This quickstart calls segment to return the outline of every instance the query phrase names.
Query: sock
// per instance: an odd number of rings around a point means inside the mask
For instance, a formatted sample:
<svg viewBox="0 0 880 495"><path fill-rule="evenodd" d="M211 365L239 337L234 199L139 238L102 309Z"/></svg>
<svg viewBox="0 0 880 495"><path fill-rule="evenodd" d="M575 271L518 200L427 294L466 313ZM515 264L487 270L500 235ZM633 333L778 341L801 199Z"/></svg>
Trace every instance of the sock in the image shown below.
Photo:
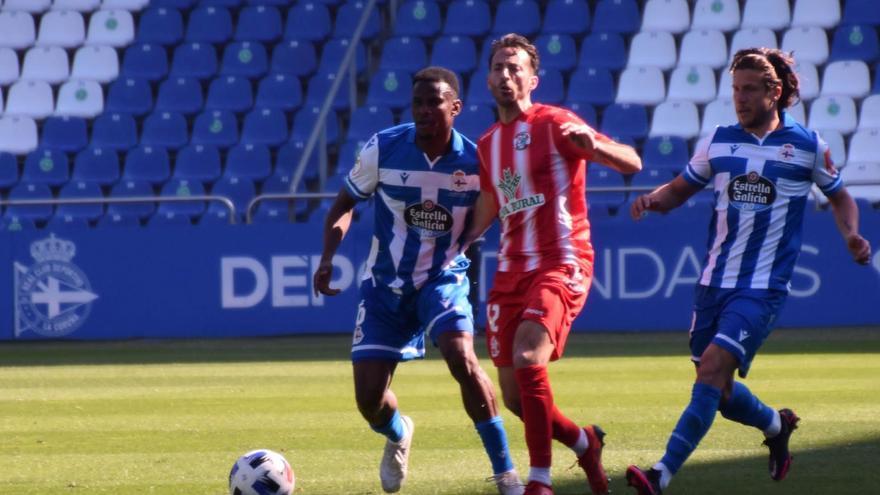
<svg viewBox="0 0 880 495"><path fill-rule="evenodd" d="M661 462L659 462L651 468L660 471L661 475L660 480L660 488L664 490L668 487L672 477L672 474L666 466Z"/></svg>
<svg viewBox="0 0 880 495"><path fill-rule="evenodd" d="M690 402L683 412L668 441L665 454L660 462L667 467L671 474L674 475L697 446L710 427L718 410L721 393L720 389L712 386L700 383L695 383L692 390L692 397Z"/></svg>
<svg viewBox="0 0 880 495"><path fill-rule="evenodd" d="M570 448L580 457L586 450L588 446L588 440L583 429L564 415L554 405L552 412L552 424L553 438Z"/></svg>
<svg viewBox="0 0 880 495"><path fill-rule="evenodd" d="M551 449L553 428L552 423L553 400L546 368L542 366L529 366L515 370L515 377L519 387L523 420L524 421L526 442L529 453L531 467L550 468L552 456Z"/></svg>
<svg viewBox="0 0 880 495"><path fill-rule="evenodd" d="M781 431L781 418L778 411L772 409L773 416L770 425L764 429L764 433L767 438L771 438L777 436Z"/></svg>
<svg viewBox="0 0 880 495"><path fill-rule="evenodd" d="M393 415L387 424L378 427L371 425L371 428L378 433L382 434L392 442L398 442L406 436L406 427L399 413L399 411L395 410Z"/></svg>
<svg viewBox="0 0 880 495"><path fill-rule="evenodd" d="M531 467L529 474L529 481L536 481L541 483L547 486L552 486L550 471L550 467Z"/></svg>
<svg viewBox="0 0 880 495"><path fill-rule="evenodd" d="M501 416L496 416L488 420L475 424L475 427L482 441L483 445L492 465L493 474L500 474L515 468L509 454L508 444L506 434Z"/></svg>
<svg viewBox="0 0 880 495"><path fill-rule="evenodd" d="M579 435L576 441L572 444L568 446L576 455L579 458L585 454L589 446L589 440L583 428L578 428Z"/></svg>
<svg viewBox="0 0 880 495"><path fill-rule="evenodd" d="M744 384L735 381L729 399L725 401L721 401L719 405L719 411L725 418L748 426L752 426L763 431L768 429L772 423L775 411L761 402Z"/></svg>

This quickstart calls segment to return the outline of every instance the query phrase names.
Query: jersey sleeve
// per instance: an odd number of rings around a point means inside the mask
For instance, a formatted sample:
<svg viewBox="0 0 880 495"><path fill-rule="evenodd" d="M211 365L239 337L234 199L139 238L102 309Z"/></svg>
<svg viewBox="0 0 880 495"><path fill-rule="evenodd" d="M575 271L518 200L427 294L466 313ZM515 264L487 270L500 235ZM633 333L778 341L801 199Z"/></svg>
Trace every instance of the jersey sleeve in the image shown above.
<svg viewBox="0 0 880 495"><path fill-rule="evenodd" d="M345 179L344 184L349 193L355 198L359 200L365 200L372 196L376 189L379 175L378 170L379 152L378 137L374 134L370 139L363 147L359 153L355 164Z"/></svg>
<svg viewBox="0 0 880 495"><path fill-rule="evenodd" d="M831 157L830 149L828 145L820 136L816 135L817 146L816 155L816 160L813 166L812 177L813 181L826 196L830 196L834 194L843 187L843 183Z"/></svg>
<svg viewBox="0 0 880 495"><path fill-rule="evenodd" d="M554 114L553 129L553 137L554 143L561 154L567 159L583 159L589 161L593 158L593 154L576 145L569 138L562 136L561 125L568 122L578 125L586 125L592 129L592 127L575 114L566 110ZM603 142L611 142L610 138L594 129L598 141Z"/></svg>
<svg viewBox="0 0 880 495"><path fill-rule="evenodd" d="M694 153L682 174L683 178L690 183L699 187L705 187L709 182L713 174L709 158L709 149L714 133L699 140L695 147Z"/></svg>

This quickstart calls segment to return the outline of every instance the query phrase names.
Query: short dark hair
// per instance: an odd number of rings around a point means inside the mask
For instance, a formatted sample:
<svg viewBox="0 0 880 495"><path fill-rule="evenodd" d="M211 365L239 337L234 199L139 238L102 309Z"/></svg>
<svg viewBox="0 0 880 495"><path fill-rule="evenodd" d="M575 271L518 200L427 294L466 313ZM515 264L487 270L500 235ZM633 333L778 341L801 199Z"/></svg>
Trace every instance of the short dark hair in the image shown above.
<svg viewBox="0 0 880 495"><path fill-rule="evenodd" d="M455 99L459 98L460 92L458 78L455 73L450 70L443 67L435 66L431 66L420 70L413 76L413 87L420 82L427 82L432 83L439 82L443 82L447 83L454 93Z"/></svg>
<svg viewBox="0 0 880 495"><path fill-rule="evenodd" d="M540 59L537 49L526 37L515 33L509 33L492 42L489 57L489 64L491 69L492 60L496 52L504 48L514 48L524 50L528 55L534 72L537 73L539 69Z"/></svg>
<svg viewBox="0 0 880 495"><path fill-rule="evenodd" d="M740 50L735 54L729 70L732 75L737 70L744 69L755 70L762 73L765 87L770 88L780 85L782 90L778 106L780 111L794 105L799 98L799 80L794 70L795 62L791 54L778 49L762 47L748 48Z"/></svg>

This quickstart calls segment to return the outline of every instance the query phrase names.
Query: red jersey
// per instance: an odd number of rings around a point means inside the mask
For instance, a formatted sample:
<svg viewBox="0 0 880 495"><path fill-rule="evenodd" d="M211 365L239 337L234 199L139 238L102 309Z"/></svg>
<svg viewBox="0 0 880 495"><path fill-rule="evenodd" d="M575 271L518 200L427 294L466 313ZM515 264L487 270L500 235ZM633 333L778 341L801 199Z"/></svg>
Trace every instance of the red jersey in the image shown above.
<svg viewBox="0 0 880 495"><path fill-rule="evenodd" d="M581 119L566 109L536 103L508 125L497 121L478 141L481 189L493 196L502 228L498 265L498 272L524 272L572 263L593 265L593 258L585 193L586 162L592 156L561 135L560 125L566 122L586 125ZM598 138L605 141L610 139L598 133Z"/></svg>

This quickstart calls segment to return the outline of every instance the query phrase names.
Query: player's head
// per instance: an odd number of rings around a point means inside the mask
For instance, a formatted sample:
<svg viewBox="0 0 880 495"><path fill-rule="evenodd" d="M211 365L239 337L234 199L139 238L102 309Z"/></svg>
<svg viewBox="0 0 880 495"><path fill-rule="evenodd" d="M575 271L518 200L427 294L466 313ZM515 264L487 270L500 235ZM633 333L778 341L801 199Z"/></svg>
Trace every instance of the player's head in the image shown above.
<svg viewBox="0 0 880 495"><path fill-rule="evenodd" d="M518 34L512 33L504 36L492 43L490 52L489 65L488 86L498 106L513 106L522 101L531 102L530 94L538 85L537 73L540 61L536 47L524 37Z"/></svg>
<svg viewBox="0 0 880 495"><path fill-rule="evenodd" d="M730 69L733 81L733 99L740 124L745 128L757 127L771 119L774 113L778 113L794 104L799 96L799 82L794 70L794 61L791 55L780 50L761 47L740 50L734 56Z"/></svg>
<svg viewBox="0 0 880 495"><path fill-rule="evenodd" d="M459 85L457 76L450 70L440 67L432 66L418 71L413 77L412 100L412 115L418 137L422 139L430 139L448 135L453 125L454 117L461 112L462 103L459 97Z"/></svg>

